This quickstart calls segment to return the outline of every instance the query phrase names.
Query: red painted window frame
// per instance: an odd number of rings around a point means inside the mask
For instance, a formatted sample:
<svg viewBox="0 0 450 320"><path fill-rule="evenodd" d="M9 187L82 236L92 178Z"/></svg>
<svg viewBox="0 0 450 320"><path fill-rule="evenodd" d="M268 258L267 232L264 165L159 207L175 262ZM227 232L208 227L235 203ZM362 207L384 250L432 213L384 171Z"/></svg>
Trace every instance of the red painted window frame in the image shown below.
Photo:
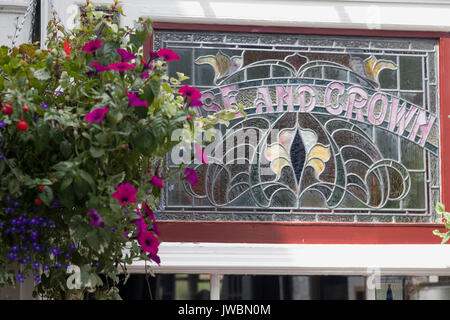
<svg viewBox="0 0 450 320"><path fill-rule="evenodd" d="M198 242L243 243L288 244L439 244L441 239L431 234L434 229L444 230L441 224L374 223L339 223L319 222L315 223L293 222L258 222L166 221L158 221L163 242ZM439 84L440 100L441 160L441 185L442 203L450 205L450 173L448 169L450 161L445 158L445 150L450 150L450 139L442 139L450 129L450 120L448 116L450 112L450 32L375 30L341 29L286 27L210 24L196 24L161 22L153 22L154 30L213 31L222 32L279 33L314 35L385 37L430 38L439 40ZM153 49L153 35L147 39L144 49L144 55Z"/></svg>

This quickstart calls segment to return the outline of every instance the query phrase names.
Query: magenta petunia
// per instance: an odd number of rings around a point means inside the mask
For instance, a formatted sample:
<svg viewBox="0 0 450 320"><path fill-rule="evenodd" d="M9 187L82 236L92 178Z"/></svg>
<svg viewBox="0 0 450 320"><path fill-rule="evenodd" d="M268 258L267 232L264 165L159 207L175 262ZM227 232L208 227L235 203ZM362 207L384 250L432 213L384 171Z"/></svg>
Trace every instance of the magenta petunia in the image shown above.
<svg viewBox="0 0 450 320"><path fill-rule="evenodd" d="M150 62L160 57L160 56L157 52L151 51L149 52L148 61Z"/></svg>
<svg viewBox="0 0 450 320"><path fill-rule="evenodd" d="M150 77L150 76L149 72L146 72L142 74L141 77L142 79L146 79Z"/></svg>
<svg viewBox="0 0 450 320"><path fill-rule="evenodd" d="M90 209L92 210L88 210L89 215L90 213L91 218L90 222L92 226L96 227L100 227L103 228L104 226L104 222L99 214L96 210Z"/></svg>
<svg viewBox="0 0 450 320"><path fill-rule="evenodd" d="M136 203L136 197L137 191L131 184L127 183L115 187L117 191L111 195L116 198L122 206L127 204L130 203Z"/></svg>
<svg viewBox="0 0 450 320"><path fill-rule="evenodd" d="M183 85L179 90L179 91L182 95L182 96L193 100L200 99L201 97L201 92L194 88L187 85Z"/></svg>
<svg viewBox="0 0 450 320"><path fill-rule="evenodd" d="M119 48L117 51L121 57L122 58L122 62L127 62L132 60L136 58L137 57L133 54L123 49Z"/></svg>
<svg viewBox="0 0 450 320"><path fill-rule="evenodd" d="M141 64L143 65L143 71L149 70L153 69L153 66L148 64L143 60L141 60Z"/></svg>
<svg viewBox="0 0 450 320"><path fill-rule="evenodd" d="M178 60L179 60L179 58L178 54L171 50L166 48L162 48L164 49L161 49L157 52L158 56L162 57L165 60L169 62L171 61Z"/></svg>
<svg viewBox="0 0 450 320"><path fill-rule="evenodd" d="M91 65L95 68L98 73L99 73L110 70L111 69L107 66L105 66L100 63L96 62L92 62Z"/></svg>
<svg viewBox="0 0 450 320"><path fill-rule="evenodd" d="M95 122L100 124L104 118L109 109L106 107L104 108L98 108L89 113L85 116L86 122Z"/></svg>
<svg viewBox="0 0 450 320"><path fill-rule="evenodd" d="M142 205L142 207L144 211L151 220L155 221L155 217L153 212L148 205L144 202Z"/></svg>
<svg viewBox="0 0 450 320"><path fill-rule="evenodd" d="M189 105L192 107L199 107L203 106L203 104L201 100L199 99L193 99L190 103Z"/></svg>
<svg viewBox="0 0 450 320"><path fill-rule="evenodd" d="M154 221L153 220L152 225L150 230L154 232L155 234L159 236L161 235L157 225L156 221Z"/></svg>
<svg viewBox="0 0 450 320"><path fill-rule="evenodd" d="M159 241L152 232L142 232L138 234L137 238L138 242L141 246L144 252L151 253L155 255L156 255L158 251Z"/></svg>
<svg viewBox="0 0 450 320"><path fill-rule="evenodd" d="M111 64L108 66L110 70L116 70L120 72L123 72L134 68L135 66L132 64L131 64L124 62L118 62Z"/></svg>
<svg viewBox="0 0 450 320"><path fill-rule="evenodd" d="M149 253L148 257L159 265L161 262L160 258L159 256L155 254Z"/></svg>
<svg viewBox="0 0 450 320"><path fill-rule="evenodd" d="M150 183L151 183L156 186L160 188L165 188L165 187L161 178L156 176L153 176L150 181Z"/></svg>
<svg viewBox="0 0 450 320"><path fill-rule="evenodd" d="M89 42L85 44L82 48L85 52L91 53L91 54L98 50L102 45L104 43L100 40L95 40L90 42Z"/></svg>
<svg viewBox="0 0 450 320"><path fill-rule="evenodd" d="M192 186L196 185L198 183L198 179L197 174L195 170L191 168L186 168L184 171L184 179Z"/></svg>
<svg viewBox="0 0 450 320"><path fill-rule="evenodd" d="M198 144L195 144L195 156L198 160L202 162L202 164L207 164L208 162L208 158L205 150L201 148L202 147Z"/></svg>
<svg viewBox="0 0 450 320"><path fill-rule="evenodd" d="M137 94L126 91L126 95L128 96L129 100L129 107L148 107L148 102L140 99L137 95Z"/></svg>

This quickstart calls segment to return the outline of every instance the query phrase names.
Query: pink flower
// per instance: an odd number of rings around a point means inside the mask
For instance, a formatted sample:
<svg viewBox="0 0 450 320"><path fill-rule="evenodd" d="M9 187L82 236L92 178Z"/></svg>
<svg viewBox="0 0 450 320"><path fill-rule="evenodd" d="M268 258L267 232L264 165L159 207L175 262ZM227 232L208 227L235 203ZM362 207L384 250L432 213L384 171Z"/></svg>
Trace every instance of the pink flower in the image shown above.
<svg viewBox="0 0 450 320"><path fill-rule="evenodd" d="M133 65L125 62L117 62L113 64L108 65L111 70L116 70L122 72L132 69L136 66Z"/></svg>
<svg viewBox="0 0 450 320"><path fill-rule="evenodd" d="M208 158L205 150L201 148L202 147L198 144L195 144L195 157L204 164L207 164L208 162Z"/></svg>
<svg viewBox="0 0 450 320"><path fill-rule="evenodd" d="M160 236L160 232L157 226L156 220L155 222L154 220L152 223L151 231L153 231L156 235Z"/></svg>
<svg viewBox="0 0 450 320"><path fill-rule="evenodd" d="M156 52L150 51L149 53L149 57L148 61L150 62L155 59L159 58L161 56Z"/></svg>
<svg viewBox="0 0 450 320"><path fill-rule="evenodd" d="M159 171L159 167L157 167L155 171L155 173L151 178L149 182L156 186L160 188L165 188L165 187L162 180L163 178L161 175L160 177L158 173ZM146 171L151 174L151 171L149 170Z"/></svg>
<svg viewBox="0 0 450 320"><path fill-rule="evenodd" d="M157 54L165 60L169 62L171 61L178 60L179 60L179 58L178 54L171 50L166 48L165 48L158 50Z"/></svg>
<svg viewBox="0 0 450 320"><path fill-rule="evenodd" d="M203 102L202 104L201 100L197 99L193 99L190 103L189 105L192 107L199 107L203 106Z"/></svg>
<svg viewBox="0 0 450 320"><path fill-rule="evenodd" d="M143 65L143 71L151 69L153 69L153 66L148 64L143 60L141 60L141 64Z"/></svg>
<svg viewBox="0 0 450 320"><path fill-rule="evenodd" d="M109 66L104 66L100 63L96 62L92 62L91 65L95 68L98 73L99 73L110 70Z"/></svg>
<svg viewBox="0 0 450 320"><path fill-rule="evenodd" d="M99 49L102 45L103 44L101 40L96 40L89 42L85 44L81 49L87 52L92 54L93 53Z"/></svg>
<svg viewBox="0 0 450 320"><path fill-rule="evenodd" d="M95 122L100 124L108 111L109 110L108 107L104 107L106 108L98 108L89 113L85 116L86 122Z"/></svg>
<svg viewBox="0 0 450 320"><path fill-rule="evenodd" d="M144 202L142 205L143 210L144 210L147 215L151 220L155 221L155 217L153 212L148 205Z"/></svg>
<svg viewBox="0 0 450 320"><path fill-rule="evenodd" d="M136 224L138 233L145 232L147 231L147 227L148 227L145 221L139 208L136 208L136 212L141 218L134 220L133 222Z"/></svg>
<svg viewBox="0 0 450 320"><path fill-rule="evenodd" d="M142 74L141 77L142 79L146 79L149 78L150 75L149 72L146 72Z"/></svg>
<svg viewBox="0 0 450 320"><path fill-rule="evenodd" d="M150 253L149 253L148 257L159 265L161 261L158 255Z"/></svg>
<svg viewBox="0 0 450 320"><path fill-rule="evenodd" d="M97 211L95 210L88 210L88 214L89 213L91 217L91 222L90 220L91 225L95 227L99 227L103 228L104 227L104 223L101 217Z"/></svg>
<svg viewBox="0 0 450 320"><path fill-rule="evenodd" d="M196 185L198 183L198 179L197 174L195 170L191 168L187 168L184 170L185 180L192 186Z"/></svg>
<svg viewBox="0 0 450 320"><path fill-rule="evenodd" d="M152 232L143 232L139 233L137 238L138 242L141 246L144 252L151 253L155 255L157 254L158 250L159 242Z"/></svg>
<svg viewBox="0 0 450 320"><path fill-rule="evenodd" d="M160 188L165 188L164 184L163 183L161 178L159 177L153 176L150 181L150 183L151 183L156 186Z"/></svg>
<svg viewBox="0 0 450 320"><path fill-rule="evenodd" d="M127 183L117 186L116 187L117 191L111 195L116 198L122 206L127 204L130 203L136 203L136 197L137 191L133 186L128 183Z"/></svg>
<svg viewBox="0 0 450 320"><path fill-rule="evenodd" d="M133 54L123 49L119 48L117 51L121 57L122 58L122 62L127 62L136 58L137 57Z"/></svg>
<svg viewBox="0 0 450 320"><path fill-rule="evenodd" d="M129 107L148 107L148 102L140 99L135 93L129 93L127 90L126 93L129 99Z"/></svg>
<svg viewBox="0 0 450 320"><path fill-rule="evenodd" d="M179 90L179 91L182 95L182 96L193 100L202 98L201 97L201 92L196 89L187 85L183 85Z"/></svg>

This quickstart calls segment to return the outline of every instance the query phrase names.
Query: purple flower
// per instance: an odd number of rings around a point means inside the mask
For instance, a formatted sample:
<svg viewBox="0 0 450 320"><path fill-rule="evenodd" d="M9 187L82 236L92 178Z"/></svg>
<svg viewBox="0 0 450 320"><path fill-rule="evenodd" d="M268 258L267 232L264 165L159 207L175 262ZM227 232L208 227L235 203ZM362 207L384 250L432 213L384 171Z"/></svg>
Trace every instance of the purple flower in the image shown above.
<svg viewBox="0 0 450 320"><path fill-rule="evenodd" d="M71 255L70 253L66 253L65 256L66 259L70 259Z"/></svg>
<svg viewBox="0 0 450 320"><path fill-rule="evenodd" d="M150 182L151 183L157 187L161 188L165 188L165 187L161 178L162 177L152 176Z"/></svg>
<svg viewBox="0 0 450 320"><path fill-rule="evenodd" d="M14 261L18 256L17 254L10 252L12 253L7 254L9 255L7 256L10 261Z"/></svg>
<svg viewBox="0 0 450 320"><path fill-rule="evenodd" d="M57 266L55 267L59 269L62 268L62 264L58 262L58 264L57 262L55 266Z"/></svg>
<svg viewBox="0 0 450 320"><path fill-rule="evenodd" d="M89 213L91 217L91 222L90 220L91 225L95 227L99 227L103 228L104 227L104 223L102 219L97 210L96 210L90 209L92 210L88 210L88 214Z"/></svg>
<svg viewBox="0 0 450 320"><path fill-rule="evenodd" d="M114 233L116 230L115 228L111 226L110 229L110 231Z"/></svg>
<svg viewBox="0 0 450 320"><path fill-rule="evenodd" d="M35 275L34 280L34 281L38 283L41 282L41 276L39 275Z"/></svg>
<svg viewBox="0 0 450 320"><path fill-rule="evenodd" d="M129 107L148 107L148 102L146 101L141 100L135 93L129 93L127 90L126 92L127 97L128 95L129 103Z"/></svg>
<svg viewBox="0 0 450 320"><path fill-rule="evenodd" d="M96 262L92 265L96 268L99 268L100 267L100 263L98 262Z"/></svg>
<svg viewBox="0 0 450 320"><path fill-rule="evenodd" d="M149 53L149 57L148 61L150 62L155 59L159 58L161 56L156 52L150 51Z"/></svg>
<svg viewBox="0 0 450 320"><path fill-rule="evenodd" d="M4 120L0 120L0 128L6 127L8 125L2 121Z"/></svg>
<svg viewBox="0 0 450 320"><path fill-rule="evenodd" d="M98 108L92 111L85 116L86 122L95 122L99 124L100 124L108 111L109 110L108 107L104 107L106 108Z"/></svg>
<svg viewBox="0 0 450 320"><path fill-rule="evenodd" d="M50 251L54 256L56 256L60 254L60 251L56 248L51 248Z"/></svg>
<svg viewBox="0 0 450 320"><path fill-rule="evenodd" d="M58 96L62 96L63 94L63 92L61 91L57 91L54 93Z"/></svg>
<svg viewBox="0 0 450 320"><path fill-rule="evenodd" d="M70 250L74 251L76 248L74 244L71 244L69 247Z"/></svg>
<svg viewBox="0 0 450 320"><path fill-rule="evenodd" d="M122 206L129 203L136 203L136 197L137 191L131 184L127 183L115 187L117 191L111 195L116 198Z"/></svg>
<svg viewBox="0 0 450 320"><path fill-rule="evenodd" d="M46 103L45 103L41 105L42 110L43 109L46 109L50 106Z"/></svg>
<svg viewBox="0 0 450 320"><path fill-rule="evenodd" d="M16 252L20 249L19 248L18 246L14 246L12 247L11 248L11 252Z"/></svg>
<svg viewBox="0 0 450 320"><path fill-rule="evenodd" d="M161 262L161 261L158 255L151 253L149 253L148 257L159 265Z"/></svg>
<svg viewBox="0 0 450 320"><path fill-rule="evenodd" d="M32 245L33 250L38 251L38 252L42 250L38 243L34 242Z"/></svg>
<svg viewBox="0 0 450 320"><path fill-rule="evenodd" d="M85 44L82 48L83 51L87 52L92 54L93 53L99 49L102 45L103 44L101 40L96 40L89 42Z"/></svg>
<svg viewBox="0 0 450 320"><path fill-rule="evenodd" d="M121 57L122 58L122 62L127 62L136 58L137 57L133 54L123 49L119 48L117 51Z"/></svg>
<svg viewBox="0 0 450 320"><path fill-rule="evenodd" d="M40 263L39 262L35 262L34 264L33 262L33 266L35 269L39 269L40 265Z"/></svg>
<svg viewBox="0 0 450 320"><path fill-rule="evenodd" d="M44 271L48 271L50 269L48 265L43 265L43 269Z"/></svg>
<svg viewBox="0 0 450 320"><path fill-rule="evenodd" d="M14 209L10 207L6 207L6 212L9 214L14 214L15 212L15 210Z"/></svg>
<svg viewBox="0 0 450 320"><path fill-rule="evenodd" d="M149 78L150 75L149 72L146 72L142 74L141 77L142 79L146 79Z"/></svg>
<svg viewBox="0 0 450 320"><path fill-rule="evenodd" d="M19 272L16 276L16 279L21 283L25 282L24 281L23 277Z"/></svg>
<svg viewBox="0 0 450 320"><path fill-rule="evenodd" d="M104 66L101 64L97 62L92 62L91 65L97 70L95 71L99 73L110 70L109 66Z"/></svg>
<svg viewBox="0 0 450 320"><path fill-rule="evenodd" d="M194 107L199 107L203 106L203 104L201 100L198 99L194 99L190 102L189 106Z"/></svg>
<svg viewBox="0 0 450 320"><path fill-rule="evenodd" d="M39 235L38 231L35 231L31 233L30 238L33 240L37 240L39 237Z"/></svg>
<svg viewBox="0 0 450 320"><path fill-rule="evenodd" d="M198 179L197 174L195 170L191 168L186 168L184 171L185 180L192 186L196 185L198 183Z"/></svg>

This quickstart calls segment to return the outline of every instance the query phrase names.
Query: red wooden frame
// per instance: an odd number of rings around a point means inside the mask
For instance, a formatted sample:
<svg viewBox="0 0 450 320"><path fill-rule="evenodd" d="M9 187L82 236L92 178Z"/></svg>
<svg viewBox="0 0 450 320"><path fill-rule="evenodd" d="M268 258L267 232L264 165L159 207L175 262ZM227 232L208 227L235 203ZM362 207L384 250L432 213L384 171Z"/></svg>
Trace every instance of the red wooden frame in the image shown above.
<svg viewBox="0 0 450 320"><path fill-rule="evenodd" d="M438 229L442 232L446 229L440 224L348 223L256 222L244 222L164 221L158 221L163 241L168 242L209 242L232 243L312 244L439 244L441 239L432 234L433 230ZM445 150L450 150L450 139L442 139L450 129L450 78L450 32L406 31L380 30L333 29L261 26L194 24L159 22L154 22L152 27L156 30L178 30L234 32L278 33L348 36L429 38L439 39L439 73L440 105L441 155L442 202L450 204L450 173L445 173L450 161L445 158ZM153 48L153 34L147 40L144 50L145 55Z"/></svg>

